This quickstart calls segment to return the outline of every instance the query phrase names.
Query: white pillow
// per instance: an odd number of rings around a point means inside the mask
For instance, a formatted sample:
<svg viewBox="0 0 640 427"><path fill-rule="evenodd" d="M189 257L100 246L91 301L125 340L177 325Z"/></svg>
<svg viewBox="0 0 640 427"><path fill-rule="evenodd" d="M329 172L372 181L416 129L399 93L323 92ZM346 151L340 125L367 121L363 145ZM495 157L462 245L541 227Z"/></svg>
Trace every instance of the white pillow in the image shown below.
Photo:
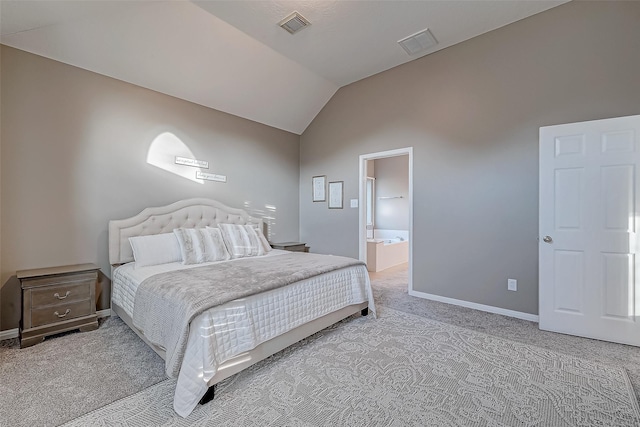
<svg viewBox="0 0 640 427"><path fill-rule="evenodd" d="M130 237L129 241L131 245L136 264L136 268L141 267L182 261L182 256L179 243L174 233L164 233L162 234Z"/></svg>
<svg viewBox="0 0 640 427"><path fill-rule="evenodd" d="M196 264L205 262L227 260L230 256L225 246L219 231L221 230L200 228L196 229L174 229L173 231L179 243L183 261L183 264Z"/></svg>
<svg viewBox="0 0 640 427"><path fill-rule="evenodd" d="M221 233L226 246L232 258L236 258L265 255L266 251L258 235L258 231L251 225L223 224L218 224Z"/></svg>

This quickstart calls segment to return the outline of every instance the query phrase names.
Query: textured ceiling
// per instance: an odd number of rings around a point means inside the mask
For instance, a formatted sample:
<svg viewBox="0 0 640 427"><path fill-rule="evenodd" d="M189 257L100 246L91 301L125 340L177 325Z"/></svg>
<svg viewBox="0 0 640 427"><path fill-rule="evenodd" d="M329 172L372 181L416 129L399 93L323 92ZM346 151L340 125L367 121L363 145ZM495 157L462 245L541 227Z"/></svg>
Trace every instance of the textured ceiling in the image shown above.
<svg viewBox="0 0 640 427"><path fill-rule="evenodd" d="M563 1L242 1L23 1L1 0L0 5L0 43L281 129L300 134L340 87L556 6ZM434 48L411 57L396 43L400 39L429 27L438 42ZM292 36L276 24L295 9L313 24Z"/></svg>

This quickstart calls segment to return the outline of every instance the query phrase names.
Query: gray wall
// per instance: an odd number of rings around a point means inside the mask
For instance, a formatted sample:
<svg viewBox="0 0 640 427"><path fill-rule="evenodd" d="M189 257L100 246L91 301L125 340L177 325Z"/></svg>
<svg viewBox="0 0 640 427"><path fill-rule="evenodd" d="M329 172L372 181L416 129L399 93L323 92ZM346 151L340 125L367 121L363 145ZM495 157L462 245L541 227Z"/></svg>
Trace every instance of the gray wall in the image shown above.
<svg viewBox="0 0 640 427"><path fill-rule="evenodd" d="M356 209L331 210L310 200L311 176L324 174L345 181L345 200L358 197L358 155L414 146L414 239L413 246L414 290L536 315L538 304L538 262L537 247L538 213L538 131L540 126L636 114L640 113L640 2L571 2L340 89L301 136L300 179L300 237L316 252L358 256L358 213ZM519 279L518 292L507 292L507 278Z"/></svg>
<svg viewBox="0 0 640 427"><path fill-rule="evenodd" d="M375 229L400 230L408 230L409 226L409 207L408 194L409 190L408 171L408 155L398 156L374 160L374 177L376 178L375 223Z"/></svg>
<svg viewBox="0 0 640 427"><path fill-rule="evenodd" d="M148 206L157 206L192 197L214 198L233 207L245 208L254 215L268 216L270 238L281 241L298 240L299 136L161 94L64 64L3 46L1 50L1 141L1 225L2 241L0 318L2 331L18 327L20 295L19 285L14 277L16 270L89 262L97 263L105 274L110 276L107 247L108 220L128 217ZM146 163L148 150L154 138L164 132L172 132L189 147L195 158L211 162L209 172L227 175L228 183L207 182L199 184ZM99 309L108 308L108 279L104 277L98 290L100 294ZM265 209L266 205L275 206L275 212Z"/></svg>

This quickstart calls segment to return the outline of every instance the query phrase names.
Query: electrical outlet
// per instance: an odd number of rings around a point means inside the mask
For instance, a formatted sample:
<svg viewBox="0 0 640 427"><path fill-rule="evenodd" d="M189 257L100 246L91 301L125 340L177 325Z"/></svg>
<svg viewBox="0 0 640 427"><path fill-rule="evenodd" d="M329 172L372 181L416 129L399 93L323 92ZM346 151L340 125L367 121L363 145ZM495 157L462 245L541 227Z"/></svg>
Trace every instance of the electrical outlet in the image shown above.
<svg viewBox="0 0 640 427"><path fill-rule="evenodd" d="M508 279L508 290L513 291L517 291L517 280L515 279Z"/></svg>

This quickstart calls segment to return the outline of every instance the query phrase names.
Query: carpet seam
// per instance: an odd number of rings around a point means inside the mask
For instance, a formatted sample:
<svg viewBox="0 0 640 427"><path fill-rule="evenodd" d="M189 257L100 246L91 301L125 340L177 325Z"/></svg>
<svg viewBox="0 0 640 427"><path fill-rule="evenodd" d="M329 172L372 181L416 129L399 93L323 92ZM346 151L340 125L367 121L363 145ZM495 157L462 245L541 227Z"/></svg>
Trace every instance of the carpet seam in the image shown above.
<svg viewBox="0 0 640 427"><path fill-rule="evenodd" d="M58 425L58 427L62 427L65 425L75 421L81 418L83 418L116 404L122 401L136 396L141 393L145 392L152 387L156 386L167 381L171 381L171 378L166 378L163 380L159 381L144 388L130 395L122 397L103 406L94 409L88 412L66 421L63 423Z"/></svg>

